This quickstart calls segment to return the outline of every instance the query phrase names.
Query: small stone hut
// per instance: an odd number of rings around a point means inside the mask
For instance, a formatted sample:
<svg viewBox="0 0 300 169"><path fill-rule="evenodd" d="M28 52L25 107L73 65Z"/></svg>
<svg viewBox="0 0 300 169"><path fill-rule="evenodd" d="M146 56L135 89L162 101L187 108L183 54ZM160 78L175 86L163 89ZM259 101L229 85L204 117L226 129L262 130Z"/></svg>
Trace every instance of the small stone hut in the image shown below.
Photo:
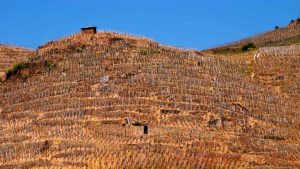
<svg viewBox="0 0 300 169"><path fill-rule="evenodd" d="M93 27L85 27L81 28L81 33L84 34L96 34L97 32L97 27L91 26Z"/></svg>

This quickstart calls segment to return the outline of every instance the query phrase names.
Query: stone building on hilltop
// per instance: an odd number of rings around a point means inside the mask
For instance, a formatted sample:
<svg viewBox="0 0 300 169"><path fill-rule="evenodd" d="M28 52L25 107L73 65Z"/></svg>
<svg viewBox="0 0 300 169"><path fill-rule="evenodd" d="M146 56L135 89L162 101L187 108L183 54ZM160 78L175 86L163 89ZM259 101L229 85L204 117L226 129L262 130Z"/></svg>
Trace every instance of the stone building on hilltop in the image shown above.
<svg viewBox="0 0 300 169"><path fill-rule="evenodd" d="M81 33L84 34L96 34L97 32L97 27L93 26L89 27L85 27L81 28Z"/></svg>

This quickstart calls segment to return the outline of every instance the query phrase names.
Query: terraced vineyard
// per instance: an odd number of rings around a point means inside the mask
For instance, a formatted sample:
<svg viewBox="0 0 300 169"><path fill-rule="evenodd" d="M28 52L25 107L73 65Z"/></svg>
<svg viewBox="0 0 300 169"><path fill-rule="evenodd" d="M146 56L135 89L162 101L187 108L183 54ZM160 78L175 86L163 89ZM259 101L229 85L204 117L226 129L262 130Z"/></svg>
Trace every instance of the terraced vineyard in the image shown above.
<svg viewBox="0 0 300 169"><path fill-rule="evenodd" d="M188 168L300 168L300 107L298 82L292 83L292 87L278 89L274 84L278 79L269 78L269 73L276 77L277 62L289 62L281 67L278 77L281 82L290 84L292 78L299 81L299 47L289 48L282 59L276 50L262 50L259 58L243 59L232 59L196 51L185 51L180 49L162 46L149 40L120 34L102 32L94 35L78 34L41 46L33 57L27 60L25 69L0 84L0 168ZM144 133L145 124L149 129L148 134ZM25 79L19 76L25 73L29 76Z"/></svg>
<svg viewBox="0 0 300 169"><path fill-rule="evenodd" d="M272 47L260 48L258 56L255 61L257 62L254 73L257 77L255 79L259 82L273 86L283 93L289 96L290 99L295 98L299 99L300 93L300 66L299 68L300 62L300 45L291 45L293 46Z"/></svg>

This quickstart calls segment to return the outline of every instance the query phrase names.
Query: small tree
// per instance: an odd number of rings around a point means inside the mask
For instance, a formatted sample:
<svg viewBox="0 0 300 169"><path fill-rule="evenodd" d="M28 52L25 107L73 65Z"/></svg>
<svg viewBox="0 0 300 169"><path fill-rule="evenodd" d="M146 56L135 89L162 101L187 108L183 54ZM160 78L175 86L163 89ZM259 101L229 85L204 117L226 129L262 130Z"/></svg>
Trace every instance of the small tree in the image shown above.
<svg viewBox="0 0 300 169"><path fill-rule="evenodd" d="M248 50L256 47L254 43L248 43L248 44L243 46L242 49L243 52L248 51Z"/></svg>
<svg viewBox="0 0 300 169"><path fill-rule="evenodd" d="M14 64L12 70L13 74L17 74L18 72L24 68L25 68L25 65L22 63L16 63L18 64Z"/></svg>
<svg viewBox="0 0 300 169"><path fill-rule="evenodd" d="M6 69L5 73L6 77L6 79L8 79L13 75L14 75L18 74L21 70L25 68L25 65L22 63L16 63L18 64L14 64L12 68L10 68Z"/></svg>
<svg viewBox="0 0 300 169"><path fill-rule="evenodd" d="M276 30L280 28L279 26L275 26L275 28Z"/></svg>

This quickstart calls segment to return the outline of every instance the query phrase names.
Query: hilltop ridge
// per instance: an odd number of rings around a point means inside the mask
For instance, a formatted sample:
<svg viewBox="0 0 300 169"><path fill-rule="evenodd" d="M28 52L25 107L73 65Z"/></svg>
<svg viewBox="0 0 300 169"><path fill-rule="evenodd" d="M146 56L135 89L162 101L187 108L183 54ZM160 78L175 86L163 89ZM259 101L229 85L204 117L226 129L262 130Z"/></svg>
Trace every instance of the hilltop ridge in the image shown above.
<svg viewBox="0 0 300 169"><path fill-rule="evenodd" d="M47 51L50 50L62 50L69 48L83 48L88 46L103 45L108 45L106 46L117 44L124 45L130 45L133 47L140 47L150 45L158 45L158 43L148 39L125 34L120 34L112 32L99 32L95 34L87 34L79 33L54 41L49 42L42 46L38 47L38 52L42 53Z"/></svg>

